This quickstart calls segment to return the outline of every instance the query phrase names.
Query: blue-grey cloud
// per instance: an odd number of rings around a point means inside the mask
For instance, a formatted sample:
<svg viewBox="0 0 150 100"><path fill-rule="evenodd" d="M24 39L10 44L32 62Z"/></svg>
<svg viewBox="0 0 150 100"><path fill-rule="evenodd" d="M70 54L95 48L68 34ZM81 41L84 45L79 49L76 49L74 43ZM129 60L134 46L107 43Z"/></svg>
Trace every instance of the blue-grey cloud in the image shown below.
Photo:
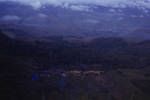
<svg viewBox="0 0 150 100"><path fill-rule="evenodd" d="M8 21L13 20L18 20L22 19L18 16L14 15L6 15L0 18L2 20Z"/></svg>
<svg viewBox="0 0 150 100"><path fill-rule="evenodd" d="M38 8L45 4L49 4L57 6L63 6L68 7L69 4L94 4L109 7L107 6L112 7L122 7L120 8L129 7L127 6L132 7L136 7L144 9L146 8L150 9L150 0L0 0L1 1L12 1L19 2L24 4L31 5L35 8ZM81 5L79 9L82 8Z"/></svg>

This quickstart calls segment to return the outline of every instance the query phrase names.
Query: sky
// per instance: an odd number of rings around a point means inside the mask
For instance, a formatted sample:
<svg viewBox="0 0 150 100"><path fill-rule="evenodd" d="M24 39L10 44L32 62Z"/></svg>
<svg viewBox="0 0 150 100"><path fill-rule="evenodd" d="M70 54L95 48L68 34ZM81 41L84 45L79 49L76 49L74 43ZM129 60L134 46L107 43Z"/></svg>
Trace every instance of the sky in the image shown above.
<svg viewBox="0 0 150 100"><path fill-rule="evenodd" d="M12 1L19 2L24 4L33 6L35 8L39 8L43 5L45 4L49 4L57 6L64 6L65 4L66 8L69 4L91 4L98 5L102 6L119 8L122 7L120 8L129 7L127 6L132 7L136 7L144 9L146 8L150 9L150 0L0 0L1 1Z"/></svg>

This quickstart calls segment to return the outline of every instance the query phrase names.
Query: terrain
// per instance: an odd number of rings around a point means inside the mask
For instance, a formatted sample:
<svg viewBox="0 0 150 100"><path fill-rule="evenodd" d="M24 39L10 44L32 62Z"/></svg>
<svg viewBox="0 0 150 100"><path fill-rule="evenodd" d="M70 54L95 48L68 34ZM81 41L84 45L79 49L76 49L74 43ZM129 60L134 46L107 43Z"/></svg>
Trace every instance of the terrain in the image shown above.
<svg viewBox="0 0 150 100"><path fill-rule="evenodd" d="M54 100L64 99L62 100L93 100L91 99L100 100L98 99L107 100L144 100L149 100L149 70L150 66L149 61L150 57L149 56L149 41L144 41L139 43L131 42L127 42L120 38L99 38L88 41L83 41L83 38L79 41L73 41L69 38L57 37L51 37L47 40L36 40L32 41L24 40L24 41L11 38L5 33L1 31L0 38L0 43L1 47L0 51L0 55L1 76L0 74L1 82L1 96L7 100L19 99L26 100L26 99L31 100L35 99L39 100L43 99L44 100L51 98Z"/></svg>

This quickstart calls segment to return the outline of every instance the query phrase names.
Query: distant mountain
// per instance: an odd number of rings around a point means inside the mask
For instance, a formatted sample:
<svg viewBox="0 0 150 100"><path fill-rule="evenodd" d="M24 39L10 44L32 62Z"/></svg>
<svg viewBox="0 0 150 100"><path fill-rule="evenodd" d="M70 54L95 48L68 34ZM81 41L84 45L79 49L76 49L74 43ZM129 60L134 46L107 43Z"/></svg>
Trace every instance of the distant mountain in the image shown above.
<svg viewBox="0 0 150 100"><path fill-rule="evenodd" d="M26 39L24 40L16 39L12 38L7 35L8 33L1 32L0 37L0 43L1 47L0 51L1 59L8 58L6 59L10 59L14 62L11 63L19 64L23 63L24 64L30 68L32 66L36 66L39 68L53 68L57 66L62 66L58 68L62 68L66 69L73 68L70 66L75 66L77 65L80 69L80 65L85 65L89 68L91 67L87 65L90 65L97 64L101 65L100 69L103 68L103 69L118 68L135 68L146 67L150 65L149 61L150 59L149 55L150 51L150 44L149 40L136 43L137 42L131 42L133 41L128 42L124 39L117 37L106 37L108 38L100 37L87 40L86 39L86 38L73 37L53 36L50 37L45 40L46 39L36 39L30 40Z"/></svg>
<svg viewBox="0 0 150 100"><path fill-rule="evenodd" d="M129 34L128 34L124 37L129 41L135 42L139 42L147 40L150 40L150 29L142 28L144 29L138 29Z"/></svg>

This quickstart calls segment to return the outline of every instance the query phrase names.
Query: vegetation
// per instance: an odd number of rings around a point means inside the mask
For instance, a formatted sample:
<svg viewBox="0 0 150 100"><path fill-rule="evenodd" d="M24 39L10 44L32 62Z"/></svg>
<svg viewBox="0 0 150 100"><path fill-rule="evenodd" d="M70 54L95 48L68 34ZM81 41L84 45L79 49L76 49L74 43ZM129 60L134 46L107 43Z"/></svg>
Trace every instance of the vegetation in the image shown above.
<svg viewBox="0 0 150 100"><path fill-rule="evenodd" d="M149 95L148 97L149 89L149 73L148 69L150 64L149 62L150 58L149 54L150 50L149 45L149 41L138 43L129 43L120 38L101 38L95 39L89 42L73 42L59 38L55 37L49 41L23 41L11 39L1 32L0 37L0 43L1 47L0 52L0 60L1 72L0 76L1 82L1 93L4 100L40 100L46 100L50 99L57 100L144 100L149 100ZM75 73L82 72L78 75L71 74L67 75L65 73L69 72L74 72L74 70L79 71ZM97 74L99 70L105 72L102 74ZM52 74L48 73L52 72Z"/></svg>

